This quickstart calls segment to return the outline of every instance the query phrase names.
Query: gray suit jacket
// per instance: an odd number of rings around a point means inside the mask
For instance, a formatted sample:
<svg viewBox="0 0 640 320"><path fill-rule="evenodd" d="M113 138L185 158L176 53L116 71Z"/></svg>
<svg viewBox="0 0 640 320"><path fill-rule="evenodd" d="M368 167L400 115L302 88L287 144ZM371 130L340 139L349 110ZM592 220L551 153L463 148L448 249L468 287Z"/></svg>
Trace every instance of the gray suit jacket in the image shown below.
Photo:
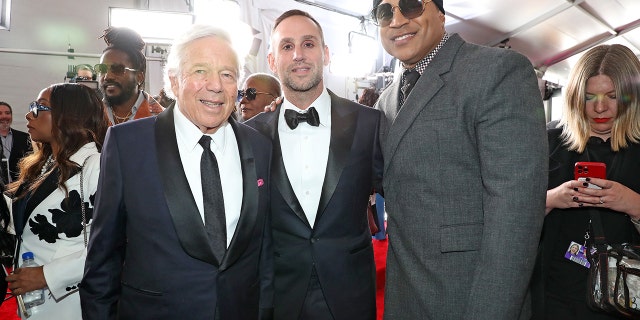
<svg viewBox="0 0 640 320"><path fill-rule="evenodd" d="M547 144L541 96L532 66L526 58L510 50L481 47L467 43L454 33L428 66L397 116L399 85L397 81L383 92L377 106L385 113L387 122L382 132L385 204L388 215L389 246L385 303L385 319L485 319L490 320L527 318L530 314L529 299L525 299L534 262L544 214L547 179Z"/></svg>

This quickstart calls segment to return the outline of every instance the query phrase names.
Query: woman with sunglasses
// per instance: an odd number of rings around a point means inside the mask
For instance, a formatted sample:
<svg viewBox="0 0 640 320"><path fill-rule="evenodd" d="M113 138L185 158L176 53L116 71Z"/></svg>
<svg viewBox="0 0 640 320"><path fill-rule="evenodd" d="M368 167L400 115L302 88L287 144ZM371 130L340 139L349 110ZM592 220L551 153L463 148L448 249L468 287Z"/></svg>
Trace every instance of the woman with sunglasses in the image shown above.
<svg viewBox="0 0 640 320"><path fill-rule="evenodd" d="M19 256L29 251L34 253L35 261L40 267L18 268L8 277L9 287L14 295L23 295L30 291L45 288L45 303L29 309L31 319L81 319L78 285L82 277L86 252L86 243L92 216L94 194L97 188L100 152L109 123L105 115L104 107L95 92L86 86L75 84L55 84L41 91L36 101L31 103L26 117L28 130L34 145L34 152L21 160L19 179L8 186L8 190L14 197L13 210L14 220L19 246Z"/></svg>

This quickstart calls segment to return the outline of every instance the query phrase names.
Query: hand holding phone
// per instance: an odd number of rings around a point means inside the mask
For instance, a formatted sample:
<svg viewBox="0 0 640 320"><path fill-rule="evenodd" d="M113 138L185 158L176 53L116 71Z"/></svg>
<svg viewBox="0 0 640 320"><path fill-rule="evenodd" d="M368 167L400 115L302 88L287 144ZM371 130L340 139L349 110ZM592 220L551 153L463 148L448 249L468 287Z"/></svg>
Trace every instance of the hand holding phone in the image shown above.
<svg viewBox="0 0 640 320"><path fill-rule="evenodd" d="M576 180L582 181L586 181L586 178L593 178L606 179L606 164L602 162L576 162L574 168L574 176ZM602 188L598 186L589 182L588 188L600 189Z"/></svg>

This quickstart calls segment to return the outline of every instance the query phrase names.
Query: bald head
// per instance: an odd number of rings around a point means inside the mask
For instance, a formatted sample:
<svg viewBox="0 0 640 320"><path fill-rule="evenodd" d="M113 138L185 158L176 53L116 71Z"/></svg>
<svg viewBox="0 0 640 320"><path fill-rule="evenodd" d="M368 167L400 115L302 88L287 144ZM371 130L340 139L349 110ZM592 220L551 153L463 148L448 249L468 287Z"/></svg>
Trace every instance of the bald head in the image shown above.
<svg viewBox="0 0 640 320"><path fill-rule="evenodd" d="M270 104L277 97L281 96L281 85L277 78L269 74L263 73L257 73L249 76L245 81L242 88L246 92L240 103L240 114L242 121L246 121L264 110L264 107ZM255 97L251 94L246 94L248 88L255 88Z"/></svg>

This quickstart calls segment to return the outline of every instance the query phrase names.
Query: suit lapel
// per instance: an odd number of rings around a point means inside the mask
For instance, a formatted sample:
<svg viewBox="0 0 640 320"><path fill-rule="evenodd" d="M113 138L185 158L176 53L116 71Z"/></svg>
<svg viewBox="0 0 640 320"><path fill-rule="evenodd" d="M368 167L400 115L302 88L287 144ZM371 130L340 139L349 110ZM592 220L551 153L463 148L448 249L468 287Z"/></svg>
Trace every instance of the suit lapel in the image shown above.
<svg viewBox="0 0 640 320"><path fill-rule="evenodd" d="M326 208L333 194L348 160L355 133L357 116L355 109L346 107L336 95L329 91L331 98L331 133L329 151L326 171L316 218L317 222Z"/></svg>
<svg viewBox="0 0 640 320"><path fill-rule="evenodd" d="M155 126L156 146L157 152L156 156L160 171L160 177L164 187L163 189L171 217L173 221L178 237L185 252L194 258L213 264L218 265L207 237L203 222L185 175L178 150L172 106L157 116Z"/></svg>
<svg viewBox="0 0 640 320"><path fill-rule="evenodd" d="M388 129L387 135L383 144L383 152L385 156L384 167L386 171L400 142L408 130L421 112L426 108L434 108L429 102L445 84L441 76L449 71L451 67L456 53L464 42L460 37L454 34L449 38L445 44L439 51L436 59L432 60L421 77L418 80L413 90L398 113L395 117L387 117L387 119L394 119L392 124ZM395 110L398 103L398 95L400 78L393 83L393 90L385 98L383 102L385 106L384 110L386 117Z"/></svg>
<svg viewBox="0 0 640 320"><path fill-rule="evenodd" d="M279 191L285 201L295 214L310 227L310 225L290 183L286 171L282 156L281 146L278 133L278 120L281 109L281 103L275 112L270 113L266 115L263 121L256 122L256 128L267 135L272 139L273 147L273 154L271 182Z"/></svg>
<svg viewBox="0 0 640 320"><path fill-rule="evenodd" d="M243 187L243 194L242 205L239 220L231 242L220 266L220 270L224 270L234 263L242 254L250 242L256 240L251 238L252 232L256 223L258 211L258 202L259 196L257 182L254 153L251 145L251 137L246 134L246 131L239 129L237 124L231 117L229 121L234 131L240 155L242 171Z"/></svg>
<svg viewBox="0 0 640 320"><path fill-rule="evenodd" d="M36 207L45 199L58 188L58 184L57 184L60 174L59 168L55 168L44 180L35 192L31 193L31 192L21 198L13 205L14 227L17 235L22 235L24 229L31 214ZM24 184L20 186L20 188L16 194L22 193L24 189L28 187L28 185Z"/></svg>

